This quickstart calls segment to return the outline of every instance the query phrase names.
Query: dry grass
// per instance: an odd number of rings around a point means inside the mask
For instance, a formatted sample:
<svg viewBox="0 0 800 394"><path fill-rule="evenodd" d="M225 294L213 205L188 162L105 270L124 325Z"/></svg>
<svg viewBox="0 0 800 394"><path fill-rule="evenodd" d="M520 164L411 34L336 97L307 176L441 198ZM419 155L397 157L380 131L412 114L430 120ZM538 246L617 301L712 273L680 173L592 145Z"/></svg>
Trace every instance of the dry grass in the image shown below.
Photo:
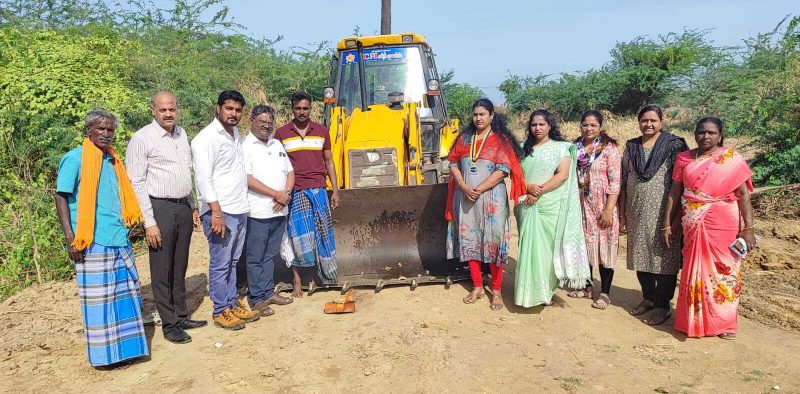
<svg viewBox="0 0 800 394"><path fill-rule="evenodd" d="M778 218L795 219L800 218L800 187L795 186L770 190L754 195L752 201L754 212L759 218Z"/></svg>
<svg viewBox="0 0 800 394"><path fill-rule="evenodd" d="M638 122L635 116L618 116L606 111L602 111L604 118L604 130L613 138L617 140L620 150L624 148L625 141L640 136ZM665 109L666 117L665 128L674 134L685 139L690 148L695 148L696 146L691 128L690 123L683 112L676 109ZM725 140L725 146L736 148L747 160L752 159L760 150L752 137L728 136ZM525 113L509 117L509 125L517 138L522 142L525 138L525 129L529 114ZM562 133L568 141L572 141L579 137L580 133L579 121L567 121L559 124Z"/></svg>
<svg viewBox="0 0 800 394"><path fill-rule="evenodd" d="M634 346L634 354L640 357L650 360L656 364L660 365L673 364L677 363L679 358L678 354L686 352L682 350L679 350L675 344L643 344Z"/></svg>
<svg viewBox="0 0 800 394"><path fill-rule="evenodd" d="M624 142L629 139L637 137L641 135L639 129L637 120L635 116L618 116L606 111L602 111L604 118L604 130L613 138L617 140L620 145L624 146ZM525 130L529 114L523 113L516 116L509 116L509 125L517 138L522 142L525 138ZM567 121L559 124L562 133L566 139L572 141L579 137L580 133L580 126L578 121ZM693 147L695 145L691 131L689 131L678 127L678 122L670 122L668 117L666 127L677 135L686 139L688 144Z"/></svg>

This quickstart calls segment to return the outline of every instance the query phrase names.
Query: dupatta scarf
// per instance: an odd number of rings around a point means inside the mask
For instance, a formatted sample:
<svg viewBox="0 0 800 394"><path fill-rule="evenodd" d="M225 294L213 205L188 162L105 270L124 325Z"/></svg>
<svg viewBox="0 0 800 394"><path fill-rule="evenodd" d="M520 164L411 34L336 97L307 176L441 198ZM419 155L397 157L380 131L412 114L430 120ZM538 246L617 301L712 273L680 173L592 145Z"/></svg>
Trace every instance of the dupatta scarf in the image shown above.
<svg viewBox="0 0 800 394"><path fill-rule="evenodd" d="M689 149L684 139L663 130L658 137L654 146L646 161L645 157L643 143L643 139L641 136L627 141L625 153L630 158L633 168L640 180L645 182L651 179L666 161L677 153L685 151Z"/></svg>
<svg viewBox="0 0 800 394"><path fill-rule="evenodd" d="M519 197L526 193L526 184L519 161L509 140L504 139L500 137L495 133L491 132L484 143L479 155L477 159L483 159L491 161L497 164L505 164L510 168L511 188L510 192L512 201L516 204ZM470 135L462 133L457 140L450 152L448 159L450 163L458 163L463 157L469 157L470 153L472 138L476 138L475 134ZM452 210L453 206L453 199L456 187L455 181L452 176L449 179L445 218L450 222L454 218Z"/></svg>

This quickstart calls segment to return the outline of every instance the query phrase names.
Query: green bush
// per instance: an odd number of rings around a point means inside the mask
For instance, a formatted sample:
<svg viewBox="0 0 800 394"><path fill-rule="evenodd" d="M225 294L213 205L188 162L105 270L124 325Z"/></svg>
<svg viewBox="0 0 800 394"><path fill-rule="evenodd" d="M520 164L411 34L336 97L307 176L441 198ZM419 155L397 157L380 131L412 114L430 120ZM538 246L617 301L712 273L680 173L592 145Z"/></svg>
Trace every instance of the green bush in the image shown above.
<svg viewBox="0 0 800 394"><path fill-rule="evenodd" d="M29 0L0 0L0 262L0 299L35 281L66 278L74 271L66 256L62 234L56 217L53 196L58 163L62 156L80 143L83 116L94 107L102 107L116 114L120 122L114 145L123 156L127 142L134 131L151 121L148 99L158 89L171 89L178 95L181 112L181 124L193 136L213 118L216 95L223 89L239 89L250 103L266 102L275 104L280 114L288 112L288 95L297 90L305 90L319 99L326 84L329 53L325 42L309 50L277 51L273 46L275 41L251 39L242 34L238 26L226 19L227 8L221 5L221 0L175 0L173 8L161 9L146 0L129 1L125 6L108 7L103 1L81 0L56 0L44 2ZM210 12L211 19L202 19Z"/></svg>
<svg viewBox="0 0 800 394"><path fill-rule="evenodd" d="M511 75L500 85L500 89L506 96L507 104L513 112L526 112L536 108L551 108L563 119L575 119L587 109L603 109L620 114L636 113L642 105L664 100L679 89L682 83L704 65L719 57L719 52L706 41L704 31L689 30L679 34L671 33L654 39L639 37L630 42L617 44L611 51L611 61L599 69L574 74L564 73L554 80L544 73L534 77Z"/></svg>
<svg viewBox="0 0 800 394"><path fill-rule="evenodd" d="M453 70L448 70L440 75L442 94L448 110L448 116L458 118L461 125L463 126L471 122L471 108L473 103L480 98L484 97L484 93L478 88L466 83L458 83L452 82L455 74Z"/></svg>
<svg viewBox="0 0 800 394"><path fill-rule="evenodd" d="M784 18L773 31L747 39L739 51L739 61L732 57L727 61L707 70L692 88L683 92L682 105L694 109L697 118L710 113L726 120L726 130L730 133L750 136L764 149L751 163L755 172L754 181L761 185L775 185L800 182L800 164L798 145L800 141L800 44L800 17Z"/></svg>
<svg viewBox="0 0 800 394"><path fill-rule="evenodd" d="M86 112L96 107L102 107L118 114L145 108L141 98L130 88L124 53L138 50L136 45L111 35L80 36L54 31L33 31L2 27L0 31L0 229L0 298L34 280L45 280L63 277L73 271L66 257L61 231L56 218L53 197L54 181L60 156L80 144L83 118ZM132 128L121 122L117 135L118 141L128 141Z"/></svg>
<svg viewBox="0 0 800 394"><path fill-rule="evenodd" d="M602 69L572 74L563 74L554 79L547 75L529 76L510 75L500 86L506 97L508 107L514 112L526 112L538 107L550 108L559 117L572 121L587 109L605 109L617 114L633 114L645 103L660 103L675 109L671 112L684 114L678 127L693 128L695 120L708 115L718 116L725 121L727 134L749 136L762 150L751 163L755 173L754 180L758 185L773 185L800 182L798 147L800 140L800 17L786 17L773 31L748 38L740 47L714 47L705 38L706 31L689 30L679 34L672 33L653 39L642 37L626 43L618 43L610 53L611 59Z"/></svg>

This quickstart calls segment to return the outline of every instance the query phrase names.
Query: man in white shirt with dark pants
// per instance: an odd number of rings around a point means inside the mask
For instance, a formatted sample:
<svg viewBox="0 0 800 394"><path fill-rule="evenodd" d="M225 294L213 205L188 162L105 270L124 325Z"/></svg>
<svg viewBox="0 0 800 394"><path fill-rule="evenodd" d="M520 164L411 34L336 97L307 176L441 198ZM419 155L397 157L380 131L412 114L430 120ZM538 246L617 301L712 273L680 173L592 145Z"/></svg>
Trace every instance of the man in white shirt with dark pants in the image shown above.
<svg viewBox="0 0 800 394"><path fill-rule="evenodd" d="M227 90L220 93L217 102L217 113L215 119L192 140L191 144L197 187L198 199L201 203L201 220L209 245L209 295L213 305L213 319L216 326L226 329L236 330L244 328L246 323L258 320L259 314L238 305L235 264L239 259L244 245L249 207L247 196L247 182L237 126L240 120L245 101L242 95L234 90Z"/></svg>
<svg viewBox="0 0 800 394"><path fill-rule="evenodd" d="M251 112L251 131L243 140L242 147L247 178L250 212L248 217L245 253L250 304L262 317L274 314L269 304L285 305L291 303L291 299L275 293L274 272L274 261L279 254L281 241L286 228L286 218L291 191L294 185L294 172L288 157L280 141L273 138L275 112L272 107L265 105L256 105Z"/></svg>

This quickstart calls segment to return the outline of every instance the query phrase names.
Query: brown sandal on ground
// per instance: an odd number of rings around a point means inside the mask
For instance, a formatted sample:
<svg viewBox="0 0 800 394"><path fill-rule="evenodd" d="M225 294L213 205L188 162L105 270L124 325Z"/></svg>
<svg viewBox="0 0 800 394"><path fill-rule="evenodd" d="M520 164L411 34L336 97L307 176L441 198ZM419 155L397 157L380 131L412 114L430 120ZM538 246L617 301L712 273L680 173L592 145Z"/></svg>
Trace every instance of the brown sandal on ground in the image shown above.
<svg viewBox="0 0 800 394"><path fill-rule="evenodd" d="M598 309L600 310L604 310L611 304L610 299L608 296L609 295L601 294L598 299L591 304L592 308Z"/></svg>
<svg viewBox="0 0 800 394"><path fill-rule="evenodd" d="M258 312L261 317L266 317L274 315L274 310L269 307L269 305L268 301L262 301L253 306L253 310Z"/></svg>
<svg viewBox="0 0 800 394"><path fill-rule="evenodd" d="M485 295L483 290L481 289L473 289L468 295L463 298L463 302L466 304L471 304L475 303L478 299L480 299Z"/></svg>
<svg viewBox="0 0 800 394"><path fill-rule="evenodd" d="M719 338L728 340L732 340L736 338L736 333L729 332L725 332L718 335Z"/></svg>
<svg viewBox="0 0 800 394"><path fill-rule="evenodd" d="M490 307L490 309L494 311L498 311L504 308L504 303L502 297L499 292L495 293L493 291L493 295Z"/></svg>
<svg viewBox="0 0 800 394"><path fill-rule="evenodd" d="M671 314L668 309L657 308L653 310L653 311L649 317L642 320L645 324L656 326L662 324L669 318Z"/></svg>
<svg viewBox="0 0 800 394"><path fill-rule="evenodd" d="M586 298L591 299L592 297L592 291L588 287L584 289L571 291L567 293L567 296L573 298Z"/></svg>
<svg viewBox="0 0 800 394"><path fill-rule="evenodd" d="M652 301L644 300L642 302L630 310L629 309L629 314L634 315L634 316L643 314L653 309L654 309L654 305Z"/></svg>

